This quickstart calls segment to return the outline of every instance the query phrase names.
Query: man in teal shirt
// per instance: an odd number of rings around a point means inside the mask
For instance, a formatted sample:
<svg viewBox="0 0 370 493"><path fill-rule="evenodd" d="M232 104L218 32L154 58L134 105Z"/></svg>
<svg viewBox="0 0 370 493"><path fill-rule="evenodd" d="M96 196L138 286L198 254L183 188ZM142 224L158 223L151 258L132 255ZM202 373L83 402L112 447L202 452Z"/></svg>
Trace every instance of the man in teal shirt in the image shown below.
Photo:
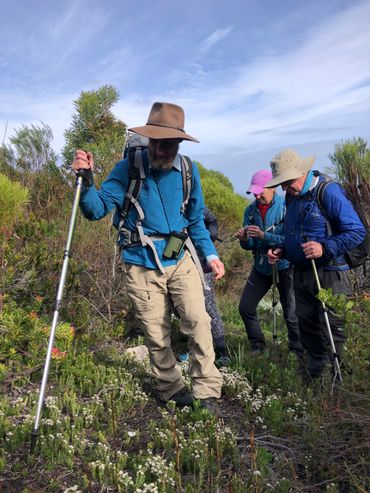
<svg viewBox="0 0 370 493"><path fill-rule="evenodd" d="M114 225L131 240L123 243L122 258L127 289L143 327L149 352L152 370L157 379L159 396L163 401L174 400L177 405L192 405L193 398L200 399L205 407L212 409L221 392L222 378L214 364L214 354L209 317L205 309L201 277L190 252L196 251L207 260L217 280L224 275L224 267L219 258L203 220L204 204L198 169L193 162L191 177L191 190L187 206L183 207L183 184L181 160L185 158L178 153L179 143L184 140L198 142L184 131L184 110L179 106L168 103L153 103L146 125L129 129L135 133L149 138L148 149L142 152L142 170L145 176L137 203L129 211L123 225L120 225L120 213L130 183L128 159L119 161L98 191L93 184L84 189L81 198L81 210L89 220L99 220L115 208ZM189 337L190 369L192 379L192 392L186 388L172 351L170 336L172 303L181 319L181 330ZM93 156L79 149L72 165L72 170L86 169L91 171L93 167ZM178 256L168 255L166 247L177 234L189 237L184 248L180 249Z"/></svg>

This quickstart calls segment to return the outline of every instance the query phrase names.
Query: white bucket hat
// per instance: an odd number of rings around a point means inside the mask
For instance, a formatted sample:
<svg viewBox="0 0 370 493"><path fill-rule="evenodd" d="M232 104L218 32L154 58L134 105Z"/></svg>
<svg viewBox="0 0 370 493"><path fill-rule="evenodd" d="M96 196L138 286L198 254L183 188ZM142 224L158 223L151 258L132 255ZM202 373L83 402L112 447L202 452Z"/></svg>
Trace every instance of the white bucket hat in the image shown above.
<svg viewBox="0 0 370 493"><path fill-rule="evenodd" d="M277 154L271 161L270 164L273 178L263 186L267 188L275 187L289 180L293 180L305 175L312 167L317 155L312 155L306 158L302 158L294 149L284 149Z"/></svg>

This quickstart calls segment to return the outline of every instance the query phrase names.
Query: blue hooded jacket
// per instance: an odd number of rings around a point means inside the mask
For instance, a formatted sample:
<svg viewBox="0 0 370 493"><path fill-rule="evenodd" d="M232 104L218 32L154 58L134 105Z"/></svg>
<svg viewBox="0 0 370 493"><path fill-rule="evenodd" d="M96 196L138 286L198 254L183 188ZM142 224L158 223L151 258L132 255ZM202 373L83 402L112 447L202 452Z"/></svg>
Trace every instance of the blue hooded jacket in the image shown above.
<svg viewBox="0 0 370 493"><path fill-rule="evenodd" d="M268 262L267 253L268 249L275 246L281 246L284 241L283 232L284 228L283 224L285 211L285 202L283 197L279 196L275 192L271 204L266 213L264 221L263 221L257 206L257 201L255 201L245 209L244 215L243 226L255 225L265 232L264 239L254 238L250 238L246 241L240 241L241 247L247 250L252 250L254 257L254 268L260 273L266 275L272 275L272 267ZM279 261L277 265L279 270L287 269L290 263L284 259Z"/></svg>
<svg viewBox="0 0 370 493"><path fill-rule="evenodd" d="M167 235L174 231L180 232L186 228L199 254L203 257L218 256L203 220L204 202L201 188L199 172L195 164L192 165L192 178L190 198L186 208L185 214L180 213L183 200L183 187L180 157L178 153L173 166L170 170L154 170L150 168L147 151L143 151L143 163L146 177L142 185L138 201L145 214L142 224L144 232L147 236ZM130 181L128 173L128 158L116 164L108 177L97 191L94 185L82 192L80 206L84 216L90 220L99 220L108 214L115 207L114 226L118 227L125 194ZM140 244L123 250L122 257L125 262L143 266L154 269L158 268L151 249ZM154 242L161 264L165 267L176 264L179 259L168 259L162 256L168 240L164 239ZM131 231L136 231L137 210L133 207L129 210L124 226Z"/></svg>
<svg viewBox="0 0 370 493"><path fill-rule="evenodd" d="M285 238L284 242L285 256L291 263L302 268L311 268L311 261L305 258L301 244L307 241L315 241L321 243L324 248L324 255L316 261L317 265L324 265L326 270L349 270L343 254L362 242L365 237L365 229L351 202L347 198L339 183L332 182L327 186L322 198L322 203L326 216L325 218L316 200L317 184L326 178L315 170L314 175L319 176L306 193L297 197L291 197L287 195L286 200L287 209L284 226ZM327 221L329 221L333 234L329 234Z"/></svg>

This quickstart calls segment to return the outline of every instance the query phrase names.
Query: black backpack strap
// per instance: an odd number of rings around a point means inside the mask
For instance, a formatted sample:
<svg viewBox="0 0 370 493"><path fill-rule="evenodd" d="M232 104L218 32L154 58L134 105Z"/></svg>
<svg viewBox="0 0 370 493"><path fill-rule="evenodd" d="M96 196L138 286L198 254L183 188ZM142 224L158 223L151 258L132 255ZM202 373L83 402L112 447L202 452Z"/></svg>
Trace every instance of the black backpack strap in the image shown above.
<svg viewBox="0 0 370 493"><path fill-rule="evenodd" d="M186 156L181 155L181 168L183 188L183 200L181 208L181 213L185 215L187 205L190 198L192 182L192 170L193 164L190 158Z"/></svg>
<svg viewBox="0 0 370 493"><path fill-rule="evenodd" d="M315 191L315 197L321 213L325 219L326 220L328 232L329 236L332 236L332 228L329 220L327 214L326 210L323 203L323 199L325 191L327 187L330 183L334 183L333 181L326 177L323 181L319 181Z"/></svg>
<svg viewBox="0 0 370 493"><path fill-rule="evenodd" d="M119 233L124 223L131 206L136 203L140 193L143 181L145 180L145 173L142 154L143 154L143 150L140 146L136 148L129 148L128 153L128 175L130 179L128 188L126 192L120 216L120 221L118 231Z"/></svg>
<svg viewBox="0 0 370 493"><path fill-rule="evenodd" d="M320 209L324 209L323 200L324 193L327 187L333 181L327 180L323 180L325 181L320 181L317 186L316 193L316 198Z"/></svg>

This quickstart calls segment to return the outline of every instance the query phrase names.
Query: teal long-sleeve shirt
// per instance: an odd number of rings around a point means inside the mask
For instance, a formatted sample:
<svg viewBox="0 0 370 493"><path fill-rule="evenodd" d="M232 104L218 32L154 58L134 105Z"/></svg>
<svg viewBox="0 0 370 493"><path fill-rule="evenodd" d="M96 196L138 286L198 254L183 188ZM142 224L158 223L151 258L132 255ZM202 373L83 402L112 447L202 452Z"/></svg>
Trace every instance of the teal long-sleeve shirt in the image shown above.
<svg viewBox="0 0 370 493"><path fill-rule="evenodd" d="M176 156L173 166L170 170L154 170L150 167L146 150L143 152L143 161L146 178L143 183L138 201L144 212L145 217L142 223L144 233L149 236L166 235L174 231L181 232L185 227L200 256L212 259L217 253L203 221L204 203L200 180L199 172L195 164L192 165L191 193L185 214L180 213L183 200L183 184L182 180L180 155ZM102 184L98 191L94 185L81 193L80 207L85 217L90 220L99 220L108 214L111 210L116 209L114 217L114 227L118 227L120 215L126 191L130 181L128 174L128 158L116 164L108 177ZM150 248L137 245L121 251L124 262L143 266L154 269L158 268L153 253ZM178 259L167 259L163 257L163 252L166 245L166 240L155 241L155 247L161 262L164 267L177 264ZM126 217L125 227L132 231L136 230L137 211L133 206Z"/></svg>

